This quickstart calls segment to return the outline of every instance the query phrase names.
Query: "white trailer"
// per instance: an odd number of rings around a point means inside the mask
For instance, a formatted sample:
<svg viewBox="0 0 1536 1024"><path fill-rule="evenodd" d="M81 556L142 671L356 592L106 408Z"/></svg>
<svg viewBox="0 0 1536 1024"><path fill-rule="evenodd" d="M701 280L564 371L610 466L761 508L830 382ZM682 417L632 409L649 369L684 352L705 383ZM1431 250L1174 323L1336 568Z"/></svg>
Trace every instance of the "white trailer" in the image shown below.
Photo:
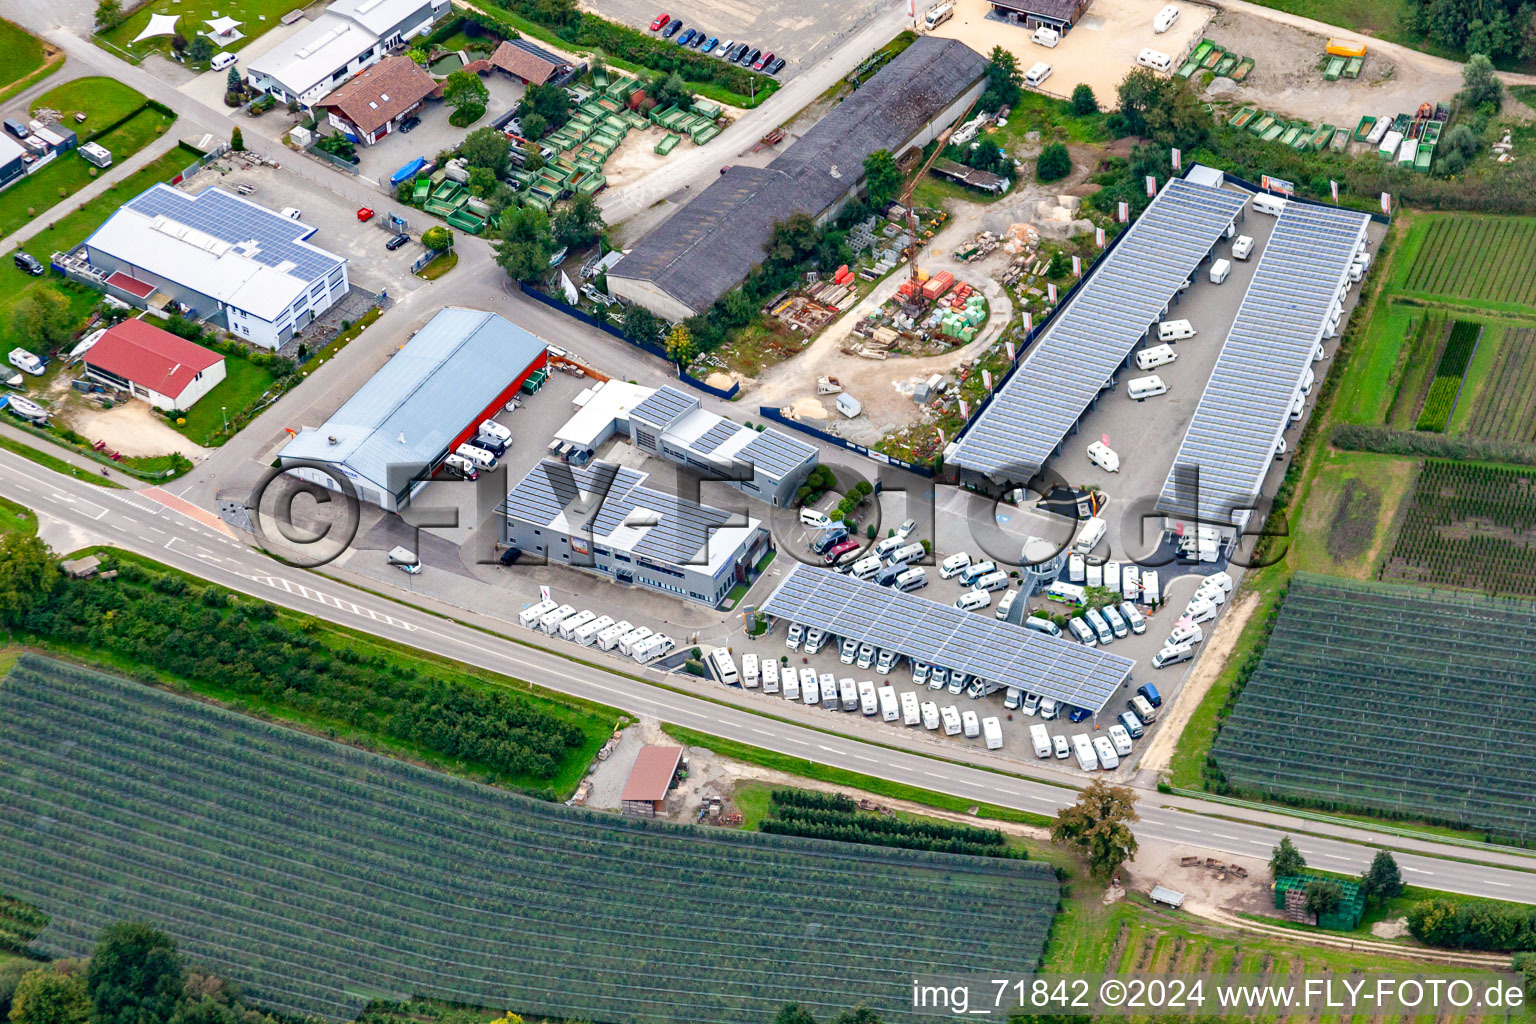
<svg viewBox="0 0 1536 1024"><path fill-rule="evenodd" d="M814 707L821 703L821 696L817 677L813 670L801 669L801 692L802 700L805 705Z"/></svg>
<svg viewBox="0 0 1536 1024"><path fill-rule="evenodd" d="M561 638L567 640L573 640L577 630L596 620L596 614L589 610L584 610L561 621L558 626L558 633Z"/></svg>
<svg viewBox="0 0 1536 1024"><path fill-rule="evenodd" d="M900 696L900 702L902 717L904 724L909 727L918 725L920 721L920 707L917 694L911 691L905 691Z"/></svg>
<svg viewBox="0 0 1536 1024"><path fill-rule="evenodd" d="M1141 571L1139 566L1133 563L1129 563L1122 566L1121 592L1124 598L1129 601L1137 601L1141 595Z"/></svg>
<svg viewBox="0 0 1536 1024"><path fill-rule="evenodd" d="M894 688L888 684L877 689L877 696L880 707L880 713L883 720L887 722L893 722L898 720L900 716L899 702Z"/></svg>
<svg viewBox="0 0 1536 1024"><path fill-rule="evenodd" d="M980 735L980 723L978 715L972 710L961 711L962 730L966 738L974 739Z"/></svg>
<svg viewBox="0 0 1536 1024"><path fill-rule="evenodd" d="M1119 763L1119 758L1111 741L1105 735L1097 735L1092 740L1094 749L1102 769L1107 771L1117 768Z"/></svg>
<svg viewBox="0 0 1536 1024"><path fill-rule="evenodd" d="M554 610L557 606L556 602L546 599L519 612L519 623L525 627L535 629L539 628L538 624L545 614Z"/></svg>
<svg viewBox="0 0 1536 1024"><path fill-rule="evenodd" d="M982 731L987 749L1000 749L1003 745L1002 733L999 719L993 715L981 720Z"/></svg>
<svg viewBox="0 0 1536 1024"><path fill-rule="evenodd" d="M941 724L941 716L937 704L932 701L926 701L921 704L922 721L923 727L931 731L937 731Z"/></svg>
<svg viewBox="0 0 1536 1024"><path fill-rule="evenodd" d="M852 677L845 677L838 681L838 694L842 711L849 712L855 711L860 709L859 687Z"/></svg>
<svg viewBox="0 0 1536 1024"><path fill-rule="evenodd" d="M665 634L658 633L647 637L634 647L632 657L638 664L645 664L669 653L675 646L675 642Z"/></svg>
<svg viewBox="0 0 1536 1024"><path fill-rule="evenodd" d="M782 679L783 695L786 700L793 701L799 701L801 694L799 680L796 672L793 667L786 666L783 672Z"/></svg>
<svg viewBox="0 0 1536 1024"><path fill-rule="evenodd" d="M870 680L859 682L858 687L860 710L866 716L872 716L878 713L880 709L875 684Z"/></svg>
<svg viewBox="0 0 1536 1024"><path fill-rule="evenodd" d="M1082 585L1086 580L1085 561L1081 554L1073 553L1068 556L1067 567L1067 581L1072 584Z"/></svg>
<svg viewBox="0 0 1536 1024"><path fill-rule="evenodd" d="M1080 733L1071 737L1075 755L1082 771L1094 771L1098 769L1098 760L1093 745L1086 733Z"/></svg>
<svg viewBox="0 0 1536 1024"><path fill-rule="evenodd" d="M654 631L645 626L640 626L621 636L617 644L618 652L625 656L632 656L635 646L648 637L652 635Z"/></svg>
<svg viewBox="0 0 1536 1024"><path fill-rule="evenodd" d="M1052 754L1052 745L1047 727L1042 724L1035 724L1030 726L1030 735L1033 748L1036 756L1041 759L1049 759Z"/></svg>
<svg viewBox="0 0 1536 1024"><path fill-rule="evenodd" d="M825 710L834 711L838 710L840 706L840 696L838 684L833 673L827 672L819 674L818 678L821 700L821 705Z"/></svg>
<svg viewBox="0 0 1536 1024"><path fill-rule="evenodd" d="M944 733L948 736L954 736L960 734L962 727L959 710L951 704L940 709L941 720Z"/></svg>
<svg viewBox="0 0 1536 1024"><path fill-rule="evenodd" d="M761 662L762 689L765 694L771 694L778 693L780 689L779 661L771 659L766 659Z"/></svg>
<svg viewBox="0 0 1536 1024"><path fill-rule="evenodd" d="M1128 731L1123 725L1115 724L1108 728L1107 733L1117 755L1121 757L1129 756L1133 750L1133 745L1131 737Z"/></svg>
<svg viewBox="0 0 1536 1024"><path fill-rule="evenodd" d="M1116 593L1120 593L1122 589L1122 562L1110 560L1104 564L1102 574L1104 587Z"/></svg>
<svg viewBox="0 0 1536 1024"><path fill-rule="evenodd" d="M613 624L611 616L605 615L583 625L573 632L573 640L583 646L592 646L599 634Z"/></svg>
<svg viewBox="0 0 1536 1024"><path fill-rule="evenodd" d="M622 637L633 629L633 625L626 620L620 620L599 631L596 638L596 646L603 651L613 651Z"/></svg>
<svg viewBox="0 0 1536 1024"><path fill-rule="evenodd" d="M1159 573L1154 570L1144 570L1140 576L1140 587L1142 595L1142 603L1155 606L1161 601Z"/></svg>
<svg viewBox="0 0 1536 1024"><path fill-rule="evenodd" d="M760 681L759 662L759 656L753 653L744 653L741 660L741 681L744 689L757 689Z"/></svg>
<svg viewBox="0 0 1536 1024"><path fill-rule="evenodd" d="M573 606L566 604L544 614L539 621L539 627L544 634L552 635L556 633L560 623L570 616L576 614L576 610Z"/></svg>
<svg viewBox="0 0 1536 1024"><path fill-rule="evenodd" d="M1076 606L1086 605L1086 590L1081 586L1076 584L1063 582L1059 580L1050 584L1046 590L1046 599Z"/></svg>

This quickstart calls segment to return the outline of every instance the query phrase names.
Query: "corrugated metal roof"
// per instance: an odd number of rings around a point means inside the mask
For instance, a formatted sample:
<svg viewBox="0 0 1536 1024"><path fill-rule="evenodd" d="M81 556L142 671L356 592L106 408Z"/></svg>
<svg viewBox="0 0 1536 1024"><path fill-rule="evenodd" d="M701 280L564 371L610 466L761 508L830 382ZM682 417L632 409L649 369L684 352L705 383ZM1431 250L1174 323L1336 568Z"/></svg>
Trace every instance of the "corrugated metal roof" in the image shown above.
<svg viewBox="0 0 1536 1024"><path fill-rule="evenodd" d="M985 409L970 424L946 459L946 463L1023 482L1046 462L1152 324L1157 321L1242 208L1246 195L1175 179L1167 184L1112 251L1082 284Z"/></svg>
<svg viewBox="0 0 1536 1024"><path fill-rule="evenodd" d="M1255 503L1302 380L1370 219L1365 214L1338 208L1291 203L1281 212L1161 493L1157 510L1214 524L1234 523L1234 513Z"/></svg>
<svg viewBox="0 0 1536 1024"><path fill-rule="evenodd" d="M546 342L492 312L448 307L438 313L318 429L303 431L280 452L284 459L306 459L341 464L379 485L393 485L386 475L389 465L425 466L442 453L446 446L516 378L546 352Z"/></svg>
<svg viewBox="0 0 1536 1024"><path fill-rule="evenodd" d="M1023 688L1049 698L1096 712L1105 706L1127 679L1135 663L1130 659L957 608L824 569L798 563L762 606L762 612L791 621L823 627L837 636L895 651L915 660L959 670L992 681Z"/></svg>
<svg viewBox="0 0 1536 1024"><path fill-rule="evenodd" d="M699 313L741 281L764 257L764 247L774 224L799 211L818 215L863 178L863 160L878 149L897 149L984 75L987 61L958 41L924 36L907 48L765 168L733 166L673 216L639 241L609 273L610 277L649 281Z"/></svg>

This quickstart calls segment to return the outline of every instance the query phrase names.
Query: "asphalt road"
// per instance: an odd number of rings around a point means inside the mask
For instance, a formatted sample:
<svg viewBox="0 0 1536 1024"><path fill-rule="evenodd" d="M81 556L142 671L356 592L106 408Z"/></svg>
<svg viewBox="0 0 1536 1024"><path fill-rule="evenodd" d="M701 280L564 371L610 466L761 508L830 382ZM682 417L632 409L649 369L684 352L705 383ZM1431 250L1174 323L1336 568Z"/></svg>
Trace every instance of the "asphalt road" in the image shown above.
<svg viewBox="0 0 1536 1024"><path fill-rule="evenodd" d="M45 535L60 549L102 542L140 553L234 590L427 651L641 715L821 763L901 781L968 799L1047 814L1074 800L1074 790L911 753L762 716L568 660L558 653L495 636L352 588L323 576L279 565L225 533L181 514L144 492L106 490L78 480L39 471L34 464L0 450L0 494L39 511ZM1143 845L1170 844L1213 853L1264 858L1284 833L1261 822L1284 817L1149 793L1143 793L1137 835ZM1515 855L1479 853L1419 840L1392 840L1394 848L1426 852L1397 854L1409 883L1466 894L1536 903L1536 874L1500 866L1536 867L1531 860ZM1311 864L1345 872L1362 872L1375 852L1368 832L1298 821L1311 832L1340 835L1340 839L1290 833ZM1489 863L1476 864L1424 855L1432 851L1447 857L1479 857Z"/></svg>

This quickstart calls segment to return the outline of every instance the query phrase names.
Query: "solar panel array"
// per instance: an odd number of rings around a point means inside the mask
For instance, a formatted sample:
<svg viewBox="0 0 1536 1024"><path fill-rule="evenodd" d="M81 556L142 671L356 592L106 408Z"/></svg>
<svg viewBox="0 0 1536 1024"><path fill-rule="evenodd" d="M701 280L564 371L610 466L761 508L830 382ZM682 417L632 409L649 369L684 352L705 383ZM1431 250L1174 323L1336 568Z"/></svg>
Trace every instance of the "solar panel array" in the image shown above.
<svg viewBox="0 0 1536 1024"><path fill-rule="evenodd" d="M300 242L300 238L311 230L302 224L214 187L194 196L160 183L128 202L125 207L148 217L163 216L231 244L257 242L245 255L266 266L284 270L292 276L313 281L324 277L345 262L336 256ZM283 268L284 263L292 263L293 269Z"/></svg>
<svg viewBox="0 0 1536 1024"><path fill-rule="evenodd" d="M517 484L498 508L499 513L548 528L562 512L568 512L570 534L583 535L589 522L593 539L599 541L628 525L645 530L642 539L627 551L674 565L704 564L713 534L730 523L734 514L694 503L643 485L647 476L643 472L600 462L581 469L545 459ZM655 521L642 517L644 509L657 514Z"/></svg>
<svg viewBox="0 0 1536 1024"><path fill-rule="evenodd" d="M665 428L677 419L700 405L696 399L668 385L661 387L632 410L631 417Z"/></svg>
<svg viewBox="0 0 1536 1024"><path fill-rule="evenodd" d="M1368 215L1332 207L1305 205L1292 201L1279 216L1162 491L1158 510L1207 523L1239 523L1247 518L1237 511L1254 504L1299 388L1358 247L1365 238Z"/></svg>
<svg viewBox="0 0 1536 1024"><path fill-rule="evenodd" d="M772 428L758 432L757 437L739 451L738 457L752 461L759 471L776 478L781 478L800 465L808 458L818 455L817 449L808 443L802 442Z"/></svg>
<svg viewBox="0 0 1536 1024"><path fill-rule="evenodd" d="M824 569L798 563L760 609L769 615L810 626L820 626L834 635L896 652L916 660L957 670L1096 712L1103 708L1126 681L1135 663L1130 659L979 615Z"/></svg>
<svg viewBox="0 0 1536 1024"><path fill-rule="evenodd" d="M1043 466L1152 324L1157 320L1242 208L1245 195L1180 179L1168 183L1035 343L1029 355L960 438L945 462L1022 482Z"/></svg>
<svg viewBox="0 0 1536 1024"><path fill-rule="evenodd" d="M707 455L715 451L722 444L739 433L743 428L739 425L727 420L721 419L687 446L693 451L700 454Z"/></svg>

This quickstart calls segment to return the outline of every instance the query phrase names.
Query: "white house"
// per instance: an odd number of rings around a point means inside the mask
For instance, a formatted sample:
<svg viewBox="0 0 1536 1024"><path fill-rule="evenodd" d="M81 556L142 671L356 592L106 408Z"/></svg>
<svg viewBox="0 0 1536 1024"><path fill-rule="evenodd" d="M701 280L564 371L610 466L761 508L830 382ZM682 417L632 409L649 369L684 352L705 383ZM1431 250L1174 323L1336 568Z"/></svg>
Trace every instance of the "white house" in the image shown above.
<svg viewBox="0 0 1536 1024"><path fill-rule="evenodd" d="M138 319L129 319L106 330L84 354L85 374L105 384L126 391L160 409L186 412L226 376L224 356Z"/></svg>
<svg viewBox="0 0 1536 1024"><path fill-rule="evenodd" d="M147 307L176 302L198 319L222 320L231 332L261 348L278 349L348 292L347 261L306 241L316 229L216 187L194 195L160 183L125 204L84 242L88 263L137 304Z"/></svg>

